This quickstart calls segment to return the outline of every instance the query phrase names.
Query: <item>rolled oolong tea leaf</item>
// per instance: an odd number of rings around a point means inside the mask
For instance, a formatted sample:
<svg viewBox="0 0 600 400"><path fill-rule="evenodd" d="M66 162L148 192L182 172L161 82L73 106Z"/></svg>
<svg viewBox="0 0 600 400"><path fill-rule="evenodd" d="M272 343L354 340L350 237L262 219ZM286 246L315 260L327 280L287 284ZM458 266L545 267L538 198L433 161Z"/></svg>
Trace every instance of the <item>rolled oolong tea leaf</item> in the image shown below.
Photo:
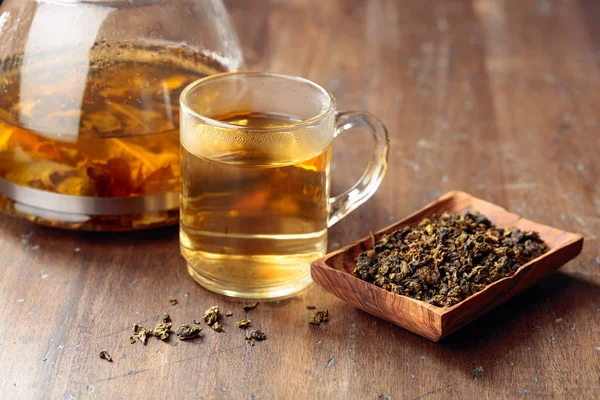
<svg viewBox="0 0 600 400"><path fill-rule="evenodd" d="M257 302L251 304L242 306L242 308L244 311L248 311L257 307L259 303Z"/></svg>
<svg viewBox="0 0 600 400"><path fill-rule="evenodd" d="M137 339L145 345L146 345L147 337L152 334L152 331L150 330L146 327L141 325L135 324L132 328L132 331Z"/></svg>
<svg viewBox="0 0 600 400"><path fill-rule="evenodd" d="M449 307L484 289L488 285L502 278L512 275L521 266L548 251L548 247L540 238L538 232L522 231L516 228L497 228L484 216L476 212L460 215L444 212L438 217L425 218L415 228L405 227L382 237L374 247L358 255L357 262L353 275L393 293L403 295L441 307Z"/></svg>
<svg viewBox="0 0 600 400"><path fill-rule="evenodd" d="M109 354L109 353L105 351L101 351L99 354L99 356L100 358L105 360L109 362L112 362L112 358Z"/></svg>
<svg viewBox="0 0 600 400"><path fill-rule="evenodd" d="M170 316L168 313L163 313L161 317L161 319L163 323L167 323L171 321Z"/></svg>
<svg viewBox="0 0 600 400"><path fill-rule="evenodd" d="M185 324L178 327L176 331L176 334L180 340L188 340L204 336L201 332L202 328L196 325L191 325Z"/></svg>
<svg viewBox="0 0 600 400"><path fill-rule="evenodd" d="M203 318L205 322L209 325L211 325L218 321L219 317L220 309L218 306L212 306L204 312Z"/></svg>
<svg viewBox="0 0 600 400"><path fill-rule="evenodd" d="M251 330L249 334L245 336L245 340L249 340L249 341L253 340L262 341L266 339L266 334L260 330L256 329L258 330Z"/></svg>
<svg viewBox="0 0 600 400"><path fill-rule="evenodd" d="M251 326L251 321L249 320L244 319L237 322L236 321L236 326L242 329L244 329L250 326Z"/></svg>
<svg viewBox="0 0 600 400"><path fill-rule="evenodd" d="M168 339L169 336L171 332L172 323L168 322L169 323L161 323L156 325L152 332L152 335L159 338L159 339L164 340Z"/></svg>
<svg viewBox="0 0 600 400"><path fill-rule="evenodd" d="M232 311L227 311L226 313L225 311L225 316L229 317L233 316L233 315Z"/></svg>
<svg viewBox="0 0 600 400"><path fill-rule="evenodd" d="M326 309L315 312L312 317L312 319L308 322L311 324L315 325L319 325L323 322L327 322L329 317L329 314L327 309Z"/></svg>
<svg viewBox="0 0 600 400"><path fill-rule="evenodd" d="M210 326L215 331L219 332L222 331L222 325L220 322L216 322Z"/></svg>

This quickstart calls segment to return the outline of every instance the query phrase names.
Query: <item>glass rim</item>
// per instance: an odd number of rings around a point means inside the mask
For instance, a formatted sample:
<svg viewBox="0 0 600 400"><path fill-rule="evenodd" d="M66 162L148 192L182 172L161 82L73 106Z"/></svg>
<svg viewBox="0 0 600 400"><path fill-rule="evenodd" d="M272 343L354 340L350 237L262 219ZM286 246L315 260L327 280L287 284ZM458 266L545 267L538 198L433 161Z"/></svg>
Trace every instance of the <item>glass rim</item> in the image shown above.
<svg viewBox="0 0 600 400"><path fill-rule="evenodd" d="M335 109L335 99L333 95L320 85L308 79L302 77L277 73L256 71L233 71L211 75L197 80L189 84L182 92L179 99L181 109L186 113L191 115L205 124L217 127L233 130L249 132L279 132L292 131L318 124ZM261 76L294 81L309 85L316 89L329 100L329 104L317 114L309 118L288 124L269 128L253 128L246 126L232 124L214 119L203 115L192 109L187 103L187 98L192 91L198 87L210 81L229 78L235 76Z"/></svg>

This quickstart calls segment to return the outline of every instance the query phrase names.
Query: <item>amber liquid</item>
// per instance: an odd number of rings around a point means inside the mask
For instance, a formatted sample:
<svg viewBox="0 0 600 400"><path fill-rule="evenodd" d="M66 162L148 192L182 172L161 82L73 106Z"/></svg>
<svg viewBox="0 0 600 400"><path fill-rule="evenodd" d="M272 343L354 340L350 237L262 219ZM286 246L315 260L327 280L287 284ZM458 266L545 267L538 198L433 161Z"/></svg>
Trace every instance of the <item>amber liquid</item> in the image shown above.
<svg viewBox="0 0 600 400"><path fill-rule="evenodd" d="M179 151L179 95L185 86L198 78L223 71L223 66L186 48L140 47L124 44L113 46L97 44L90 53L89 61L80 64L67 60L40 60L38 69L32 71L23 66L20 57L1 61L6 65L15 65L0 77L0 177L18 185L69 196L116 197L146 196L179 191L180 168ZM81 220L28 216L36 222L64 228L98 230L128 230L177 223L179 213L176 209L130 215L89 216ZM0 210L19 215L18 209L10 199L0 196Z"/></svg>
<svg viewBox="0 0 600 400"><path fill-rule="evenodd" d="M273 135L273 133L233 131L224 133L238 136L236 142L228 148L221 147L217 156L207 159L205 149L187 148L182 141L181 250L188 263L189 272L200 284L212 290L231 296L252 298L283 297L299 291L310 283L309 263L324 254L326 250L331 143L324 148L315 148L299 139L285 149L285 153L253 148L253 135ZM278 116L252 113L241 113L216 118L230 124L256 128L275 127L294 123L293 119Z"/></svg>

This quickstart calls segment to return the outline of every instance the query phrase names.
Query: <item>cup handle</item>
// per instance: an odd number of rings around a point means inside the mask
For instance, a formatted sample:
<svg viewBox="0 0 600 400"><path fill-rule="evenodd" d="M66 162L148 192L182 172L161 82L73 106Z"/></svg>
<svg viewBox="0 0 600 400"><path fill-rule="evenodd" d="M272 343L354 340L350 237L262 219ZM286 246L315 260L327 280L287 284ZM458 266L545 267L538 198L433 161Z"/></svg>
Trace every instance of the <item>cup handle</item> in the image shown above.
<svg viewBox="0 0 600 400"><path fill-rule="evenodd" d="M338 137L342 133L353 128L361 127L364 128L372 134L375 144L368 166L360 179L349 189L343 193L329 199L329 212L328 227L332 226L368 200L377 190L386 172L389 148L389 142L387 130L381 121L371 114L363 112L346 111L344 112L336 112L336 125L334 137Z"/></svg>

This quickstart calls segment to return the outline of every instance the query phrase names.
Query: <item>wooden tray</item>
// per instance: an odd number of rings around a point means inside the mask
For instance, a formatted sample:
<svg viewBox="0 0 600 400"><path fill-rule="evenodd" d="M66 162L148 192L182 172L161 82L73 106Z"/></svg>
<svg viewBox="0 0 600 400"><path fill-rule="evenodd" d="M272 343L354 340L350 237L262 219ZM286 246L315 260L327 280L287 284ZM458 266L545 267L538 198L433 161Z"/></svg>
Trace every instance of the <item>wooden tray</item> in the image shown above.
<svg viewBox="0 0 600 400"><path fill-rule="evenodd" d="M311 266L311 273L314 280L332 294L364 311L400 326L433 341L437 341L467 324L530 286L543 277L552 273L580 253L583 245L583 236L563 231L527 220L500 207L472 196L463 192L455 191L446 194L408 217L376 233L377 239L386 234L408 225L415 227L423 218L446 211L462 214L472 210L481 212L497 226L503 228L515 226L523 230L533 230L538 232L550 249L547 253L520 267L514 275L501 279L463 301L451 307L444 308L431 305L422 301L389 292L350 275L355 267L355 259L358 254L372 247L372 239L367 237L314 261Z"/></svg>

